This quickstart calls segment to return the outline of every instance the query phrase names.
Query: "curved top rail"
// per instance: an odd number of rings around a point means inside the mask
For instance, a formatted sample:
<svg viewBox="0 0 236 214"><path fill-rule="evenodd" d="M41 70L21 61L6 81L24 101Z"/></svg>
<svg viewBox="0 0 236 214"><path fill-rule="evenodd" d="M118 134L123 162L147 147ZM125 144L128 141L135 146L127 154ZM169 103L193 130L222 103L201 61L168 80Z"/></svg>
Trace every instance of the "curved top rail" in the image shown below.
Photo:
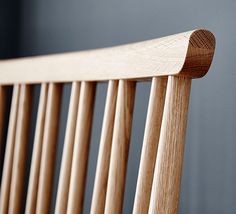
<svg viewBox="0 0 236 214"><path fill-rule="evenodd" d="M107 48L70 53L59 54L44 56L30 57L17 59L5 60L0 61L0 84L25 83L59 82L82 81L98 81L116 79L145 79L155 76L178 75L183 75L192 78L196 78L201 77L206 74L210 66L213 57L215 46L215 39L213 34L207 30L201 29L165 37L131 44Z"/></svg>

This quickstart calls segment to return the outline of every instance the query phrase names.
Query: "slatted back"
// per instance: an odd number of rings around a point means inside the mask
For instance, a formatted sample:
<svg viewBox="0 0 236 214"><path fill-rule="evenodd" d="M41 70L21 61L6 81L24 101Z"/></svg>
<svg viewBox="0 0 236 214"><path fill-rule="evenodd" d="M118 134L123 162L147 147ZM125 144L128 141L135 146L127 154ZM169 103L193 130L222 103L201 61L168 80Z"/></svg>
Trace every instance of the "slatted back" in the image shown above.
<svg viewBox="0 0 236 214"><path fill-rule="evenodd" d="M4 163L2 173L0 203L0 213L20 213L25 205L25 213L49 213L52 202L53 180L55 173L55 166L62 88L65 83L72 83L71 90L61 165L56 200L55 213L82 213L84 200L90 140L94 106L96 82L104 81L108 83L96 172L90 213L122 213L127 165L128 159L135 95L135 86L137 81L151 81L151 87L147 114L135 196L133 207L133 213L177 213L185 139L191 79L203 76L208 70L212 60L215 46L214 36L206 29L193 31L163 38L119 47L75 53L4 61L0 62L0 138L1 154L4 154ZM32 103L32 88L35 83L40 84L40 92L34 136L32 156L30 166L29 181L25 179L26 169L28 140ZM6 120L7 94L6 89L9 85L13 85L9 120ZM4 130L7 130L6 142L4 142ZM25 201L24 197L24 188L28 189ZM4 152L2 146L6 144Z"/></svg>

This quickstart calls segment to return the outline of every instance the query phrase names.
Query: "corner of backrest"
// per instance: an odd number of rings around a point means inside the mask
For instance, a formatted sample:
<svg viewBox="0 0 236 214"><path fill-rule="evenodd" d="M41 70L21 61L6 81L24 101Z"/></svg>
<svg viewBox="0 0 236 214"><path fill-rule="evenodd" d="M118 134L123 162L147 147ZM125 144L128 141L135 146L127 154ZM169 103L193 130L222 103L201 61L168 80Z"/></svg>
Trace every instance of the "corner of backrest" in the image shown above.
<svg viewBox="0 0 236 214"><path fill-rule="evenodd" d="M200 78L204 76L208 71L211 65L213 58L215 50L215 44L216 42L214 34L209 31L205 29L199 29L192 31L192 32L189 38L189 42L186 56L185 61L181 70L178 75L184 76L192 78Z"/></svg>

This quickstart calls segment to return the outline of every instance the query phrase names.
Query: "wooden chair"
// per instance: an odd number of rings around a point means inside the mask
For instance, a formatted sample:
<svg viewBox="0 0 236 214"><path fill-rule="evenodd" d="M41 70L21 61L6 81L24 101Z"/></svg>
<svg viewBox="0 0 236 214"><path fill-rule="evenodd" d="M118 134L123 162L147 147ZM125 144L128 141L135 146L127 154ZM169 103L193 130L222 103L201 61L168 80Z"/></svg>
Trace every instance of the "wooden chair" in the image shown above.
<svg viewBox="0 0 236 214"><path fill-rule="evenodd" d="M0 213L20 213L25 202L25 213L49 213L51 202L59 118L62 83L72 83L64 146L57 195L55 213L82 213L90 138L96 82L108 81L108 87L104 115L91 208L91 213L117 214L122 213L128 155L135 94L135 83L139 81L148 80L152 81L139 170L133 210L133 214L153 213L164 214L177 213L179 197L182 166L184 151L188 106L191 83L191 79L202 77L208 71L214 54L215 42L214 36L209 31L201 29L175 35L138 43L103 49L47 56L33 57L11 60L0 61L0 135L2 144L6 103L5 86L13 85L13 89L2 176L0 202ZM33 84L41 84L33 150L26 203L23 198L25 180L26 154L28 142L28 131L30 126L31 88Z"/></svg>

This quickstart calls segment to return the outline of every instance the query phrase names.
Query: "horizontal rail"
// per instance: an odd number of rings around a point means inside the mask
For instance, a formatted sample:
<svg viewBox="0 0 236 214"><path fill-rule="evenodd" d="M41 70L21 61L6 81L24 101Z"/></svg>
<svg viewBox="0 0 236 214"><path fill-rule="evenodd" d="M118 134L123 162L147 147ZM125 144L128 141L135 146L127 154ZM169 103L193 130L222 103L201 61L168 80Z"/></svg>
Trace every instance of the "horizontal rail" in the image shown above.
<svg viewBox="0 0 236 214"><path fill-rule="evenodd" d="M55 82L88 81L98 81L118 79L145 79L156 76L179 75L188 76L192 78L197 78L205 75L209 68L213 57L215 46L215 39L212 33L204 29L200 29L183 33L152 40L114 47L92 50L70 53L59 54L44 56L30 57L17 59L5 60L0 61L0 84L32 83Z"/></svg>

